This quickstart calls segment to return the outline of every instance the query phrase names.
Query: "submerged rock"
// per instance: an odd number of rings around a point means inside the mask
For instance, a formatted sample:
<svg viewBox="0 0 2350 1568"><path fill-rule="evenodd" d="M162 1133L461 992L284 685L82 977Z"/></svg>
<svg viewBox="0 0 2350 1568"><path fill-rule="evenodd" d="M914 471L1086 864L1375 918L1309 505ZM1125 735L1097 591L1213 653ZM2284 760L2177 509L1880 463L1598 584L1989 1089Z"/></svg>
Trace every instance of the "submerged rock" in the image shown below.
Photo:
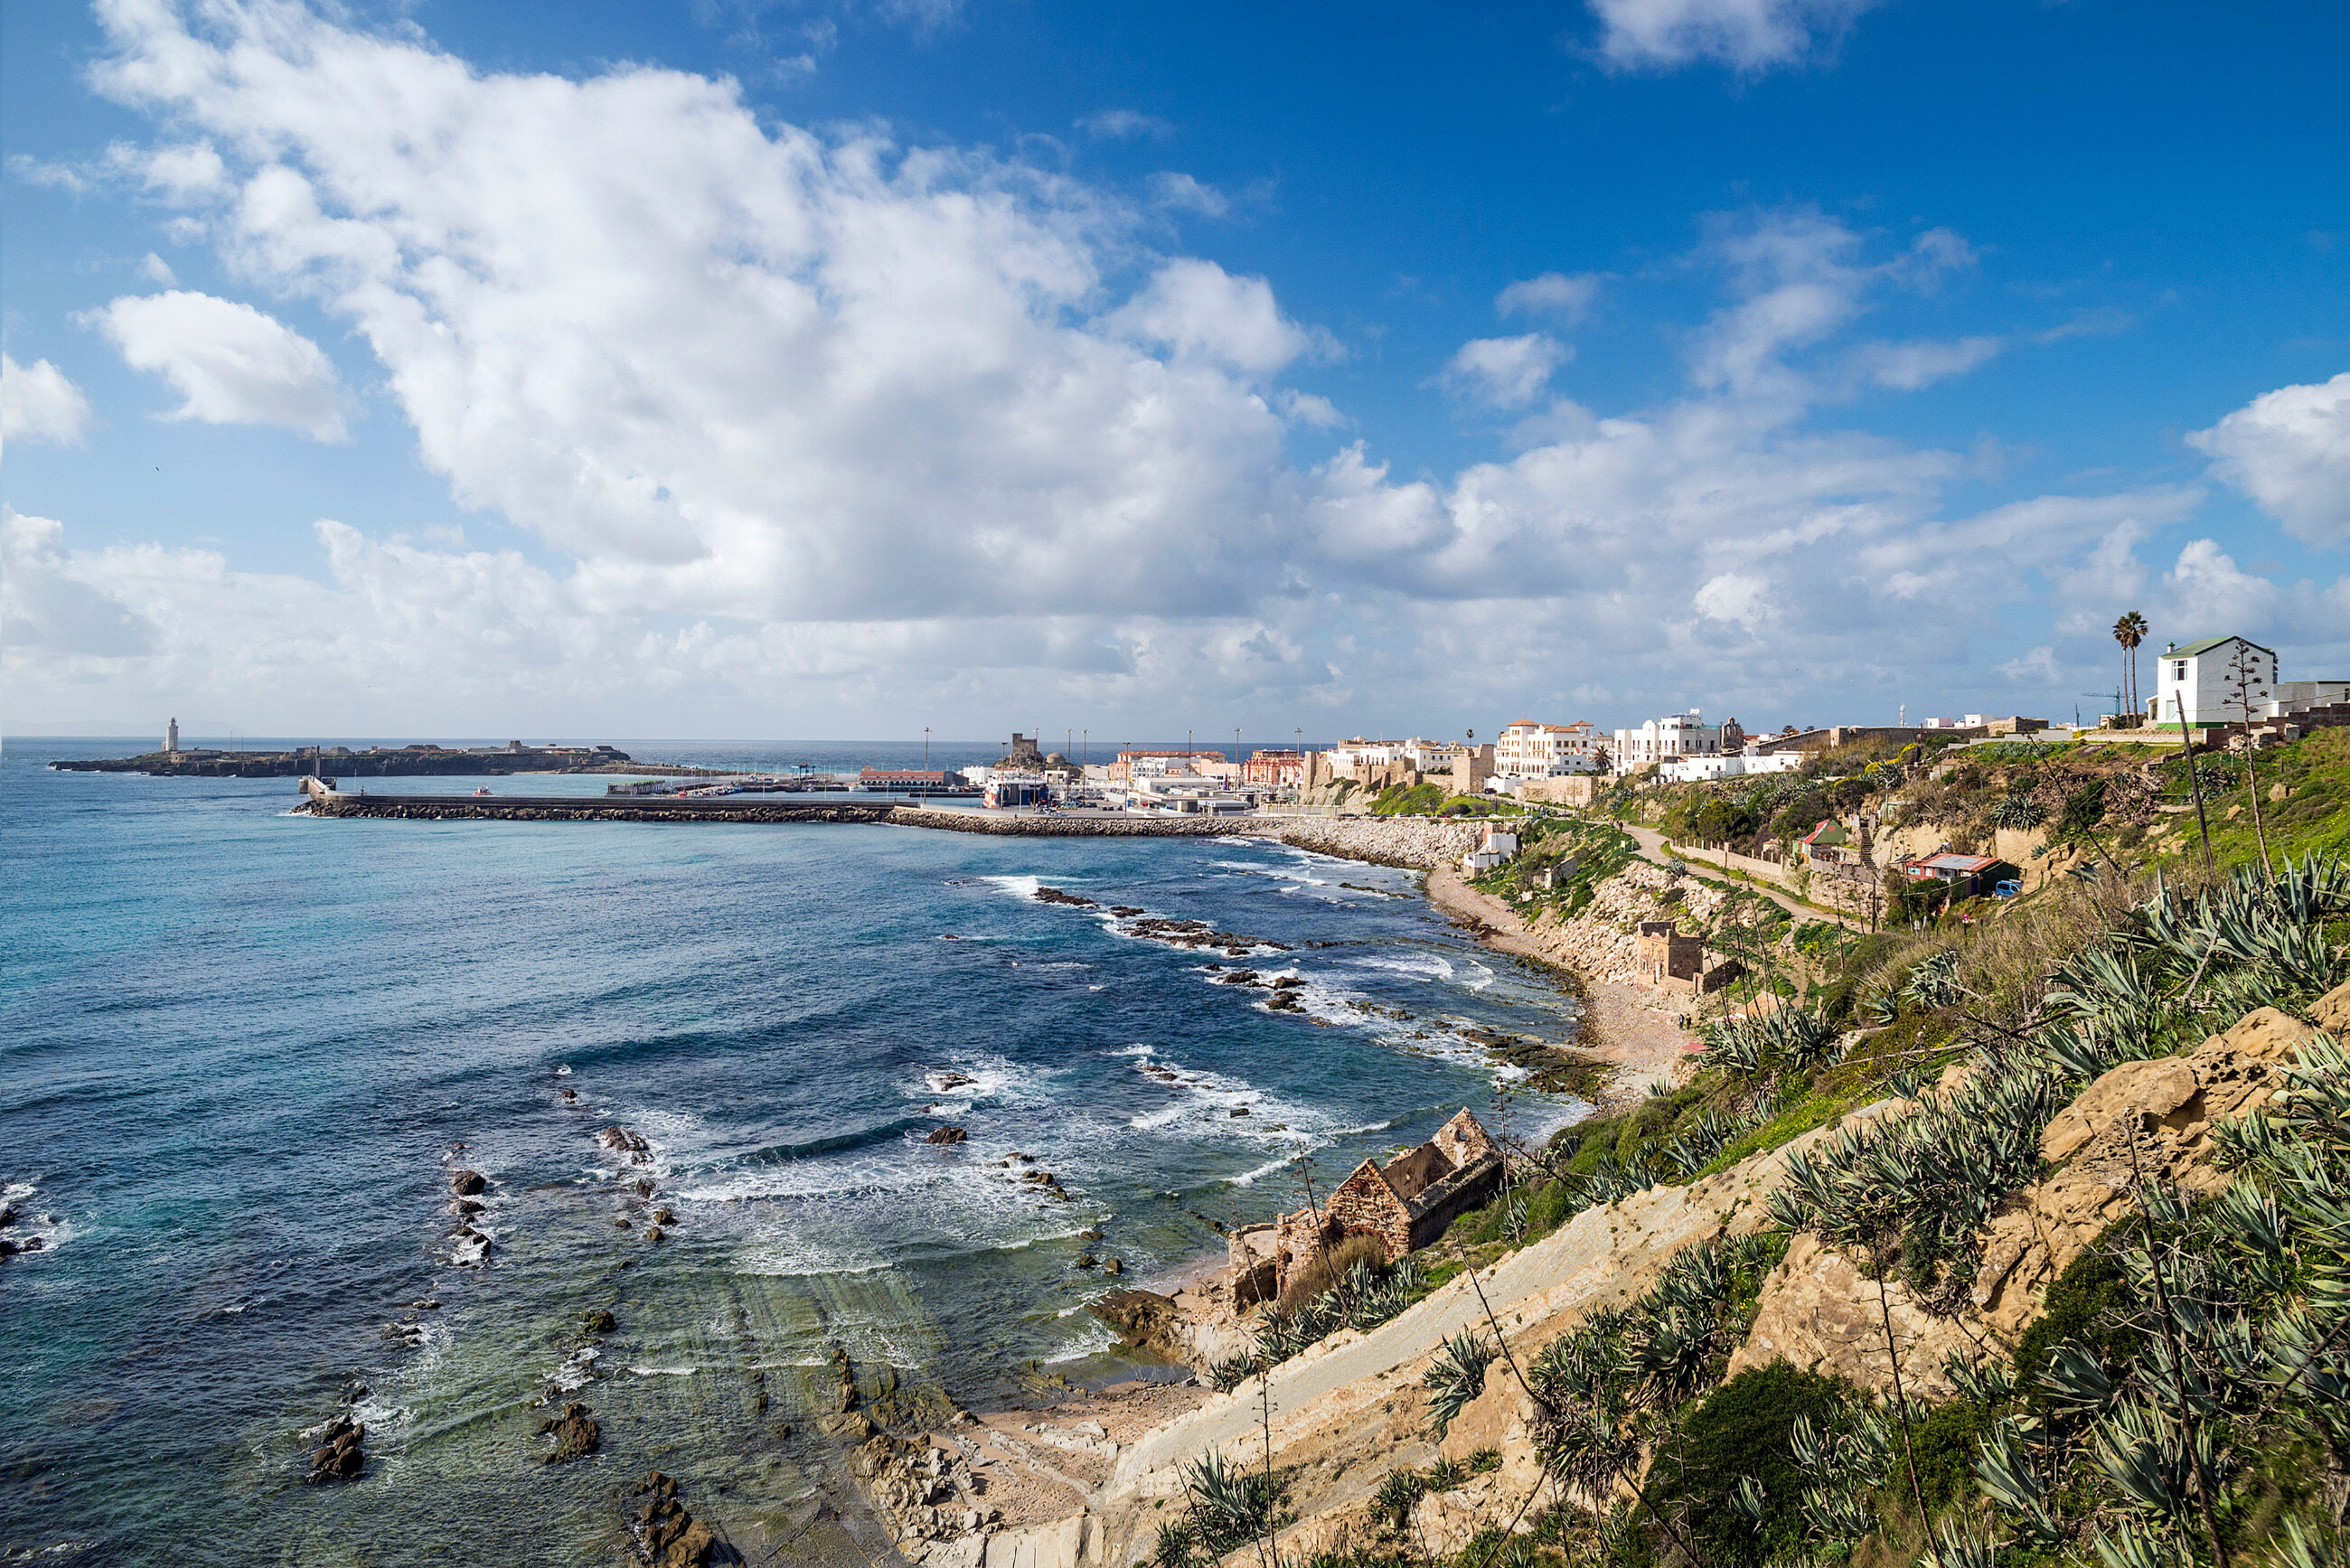
<svg viewBox="0 0 2350 1568"><path fill-rule="evenodd" d="M649 1155L650 1144L640 1136L617 1124L600 1129L598 1142L606 1149L627 1154L632 1163L644 1163Z"/></svg>
<svg viewBox="0 0 2350 1568"><path fill-rule="evenodd" d="M612 1313L606 1309L590 1310L583 1318L583 1325L588 1332L596 1334L608 1334L617 1331L617 1322Z"/></svg>

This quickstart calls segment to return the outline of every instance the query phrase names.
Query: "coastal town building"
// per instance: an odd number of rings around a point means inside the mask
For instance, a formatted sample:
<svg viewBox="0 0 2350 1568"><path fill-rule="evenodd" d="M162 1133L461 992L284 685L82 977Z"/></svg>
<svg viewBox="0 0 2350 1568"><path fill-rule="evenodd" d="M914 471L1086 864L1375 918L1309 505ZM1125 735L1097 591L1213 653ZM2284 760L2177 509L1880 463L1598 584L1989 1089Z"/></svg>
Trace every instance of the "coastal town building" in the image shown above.
<svg viewBox="0 0 2350 1568"><path fill-rule="evenodd" d="M1120 751L1107 773L1110 782L1122 783L1141 776L1165 776L1170 774L1206 774L1206 764L1225 763L1224 754L1218 749L1136 749Z"/></svg>
<svg viewBox="0 0 2350 1568"><path fill-rule="evenodd" d="M1284 1214L1272 1223L1241 1228L1229 1233L1228 1251L1238 1298L1243 1303L1276 1299L1297 1277L1350 1236L1370 1236L1389 1263L1440 1237L1455 1217L1489 1201L1503 1177L1503 1153L1465 1106L1428 1141L1397 1156L1383 1167L1366 1158L1323 1204Z"/></svg>
<svg viewBox="0 0 2350 1568"><path fill-rule="evenodd" d="M1358 736L1334 744L1326 753L1334 771L1351 776L1358 776L1367 770L1384 767L1398 761L1407 761L1404 743L1368 740Z"/></svg>
<svg viewBox="0 0 2350 1568"><path fill-rule="evenodd" d="M1253 752L1247 762L1242 765L1241 781L1244 784L1282 789L1296 789L1304 787L1308 753L1295 749L1259 749Z"/></svg>
<svg viewBox="0 0 2350 1568"><path fill-rule="evenodd" d="M1705 725L1700 710L1694 709L1652 720L1635 729L1620 729L1615 732L1614 767L1618 774L1636 773L1674 758L1710 755L1743 749L1744 735L1734 718L1720 725Z"/></svg>
<svg viewBox="0 0 2350 1568"><path fill-rule="evenodd" d="M1513 830L1495 824L1489 824L1478 846L1465 854L1462 861L1464 871L1473 877L1499 867L1518 852L1520 843L1518 835Z"/></svg>
<svg viewBox="0 0 2350 1568"><path fill-rule="evenodd" d="M1589 720L1564 725L1549 724L1532 720L1517 720L1505 726L1494 743L1495 775L1503 778L1536 778L1591 771L1597 766L1598 732Z"/></svg>
<svg viewBox="0 0 2350 1568"><path fill-rule="evenodd" d="M1752 747L1738 752L1708 753L1669 758L1658 764L1660 778L1669 782L1684 783L1798 771L1805 759L1801 752L1764 753Z"/></svg>
<svg viewBox="0 0 2350 1568"><path fill-rule="evenodd" d="M2280 673L2275 651L2233 635L2168 646L2158 660L2157 691L2148 701L2148 715L2156 723L2200 727L2253 723L2265 717Z"/></svg>

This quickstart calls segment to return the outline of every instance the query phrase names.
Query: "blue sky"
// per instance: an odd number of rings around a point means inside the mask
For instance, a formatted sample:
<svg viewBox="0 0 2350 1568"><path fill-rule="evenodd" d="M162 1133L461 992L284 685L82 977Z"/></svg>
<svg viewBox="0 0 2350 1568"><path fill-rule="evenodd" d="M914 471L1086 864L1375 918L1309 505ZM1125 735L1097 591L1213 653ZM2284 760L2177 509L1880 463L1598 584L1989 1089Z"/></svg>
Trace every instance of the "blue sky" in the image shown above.
<svg viewBox="0 0 2350 1568"><path fill-rule="evenodd" d="M2113 618L2142 608L2161 641L2234 629L2282 649L2287 679L2350 675L2350 247L2340 7L1645 0L1498 8L1113 7L960 3L304 6L117 0L0 10L7 425L5 722L19 733L182 719L243 731L890 736L1021 727L1444 734L1525 716L1618 724L1692 704L1754 725L1992 710L2062 716L2114 680Z"/></svg>

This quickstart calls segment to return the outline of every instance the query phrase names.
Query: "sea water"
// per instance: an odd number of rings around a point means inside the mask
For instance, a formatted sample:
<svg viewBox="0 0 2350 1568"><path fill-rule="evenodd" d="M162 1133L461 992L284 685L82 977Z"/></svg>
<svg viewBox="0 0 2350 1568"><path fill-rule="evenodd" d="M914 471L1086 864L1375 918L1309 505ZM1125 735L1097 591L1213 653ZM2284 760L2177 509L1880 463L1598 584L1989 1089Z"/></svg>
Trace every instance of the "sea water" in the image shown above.
<svg viewBox="0 0 2350 1568"><path fill-rule="evenodd" d="M1222 1248L1221 1226L1264 1220L1470 1108L1536 1136L1586 1107L1514 1089L1464 1031L1572 1037L1573 1000L1454 932L1399 873L1247 839L999 837L865 826L325 820L293 815L294 783L54 773L50 759L143 752L146 742L10 741L0 772L0 1181L41 1251L0 1260L0 1544L79 1563L609 1563L624 1552L629 1486L656 1467L683 1481L688 1506L737 1539L850 1563L887 1550L838 1486L836 1446L817 1430L837 1346L863 1379L981 1406L1140 1373L1084 1303ZM639 757L754 766L920 765L920 748L630 746ZM1120 935L1112 903L1289 946L1239 960ZM368 1425L363 1478L312 1487L301 1480L319 1426L348 1407ZM568 1399L588 1404L604 1432L598 1455L551 1466L536 1428ZM602 793L604 779L367 780L369 792ZM1262 991L1212 981L1239 964L1299 977L1302 1016L1266 1011ZM452 1168L486 1176L480 1262L448 1210ZM640 1160L602 1145L611 1126L646 1140ZM1040 884L1098 901L1096 910L1036 899ZM619 1325L600 1337L579 1326L598 1307ZM1118 1258L1122 1282L1081 1262Z"/></svg>

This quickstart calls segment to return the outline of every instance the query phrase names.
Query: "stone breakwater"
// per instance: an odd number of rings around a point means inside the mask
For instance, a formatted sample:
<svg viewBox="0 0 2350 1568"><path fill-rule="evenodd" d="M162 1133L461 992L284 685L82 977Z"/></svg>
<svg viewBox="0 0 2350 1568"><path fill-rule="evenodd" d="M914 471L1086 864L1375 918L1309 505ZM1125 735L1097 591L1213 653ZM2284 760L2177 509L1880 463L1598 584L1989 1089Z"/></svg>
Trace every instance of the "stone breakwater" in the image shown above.
<svg viewBox="0 0 2350 1568"><path fill-rule="evenodd" d="M890 806L846 804L804 805L726 803L725 809L691 809L718 802L608 801L608 797L584 797L575 802L562 799L472 799L454 797L328 794L313 796L300 809L318 816L411 820L606 821L649 822L706 821L773 824L793 822L879 823L892 819Z"/></svg>
<svg viewBox="0 0 2350 1568"><path fill-rule="evenodd" d="M739 797L487 797L419 795L369 795L328 791L312 794L300 809L320 816L427 820L575 821L882 824L976 834L1024 837L1202 836L1269 838L1312 853L1421 871L1455 861L1482 837L1482 825L1460 820L1258 815L1221 817L1011 816L882 804L757 802Z"/></svg>
<svg viewBox="0 0 2350 1568"><path fill-rule="evenodd" d="M1271 839L1315 853L1406 869L1424 870L1459 859L1482 838L1482 826L1457 820L1258 815L1230 817L1003 817L901 807L889 819L897 824L965 832L1024 836L1242 836Z"/></svg>

